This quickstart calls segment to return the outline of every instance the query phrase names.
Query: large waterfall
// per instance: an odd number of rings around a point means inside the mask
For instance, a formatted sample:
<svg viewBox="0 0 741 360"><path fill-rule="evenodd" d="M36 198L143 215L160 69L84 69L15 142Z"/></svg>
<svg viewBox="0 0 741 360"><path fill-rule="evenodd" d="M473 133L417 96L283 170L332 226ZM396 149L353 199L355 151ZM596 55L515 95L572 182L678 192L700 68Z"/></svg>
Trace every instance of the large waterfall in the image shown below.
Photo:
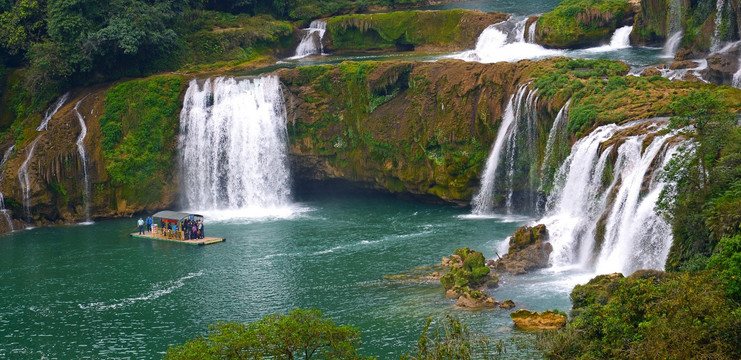
<svg viewBox="0 0 741 360"><path fill-rule="evenodd" d="M230 213L224 216L246 217L282 214L281 209L289 204L291 194L287 152L286 112L279 80L275 75L251 79L238 79L221 77L200 82L192 80L185 96L183 109L181 113L179 145L183 206L191 210L204 211L224 210Z"/></svg>
<svg viewBox="0 0 741 360"><path fill-rule="evenodd" d="M327 23L319 20L313 20L308 28L302 29L304 31L304 35L296 50L295 55L290 59L297 59L312 55L324 55L322 40L327 28Z"/></svg>
<svg viewBox="0 0 741 360"><path fill-rule="evenodd" d="M629 273L642 268L662 269L672 241L671 227L654 210L655 204L665 184L657 176L677 148L672 135L660 133L666 126L664 119L629 123L621 126L607 125L598 128L574 144L570 155L560 168L556 178L556 186L547 203L547 215L537 222L546 224L554 250L551 256L551 263L555 268L572 267L594 268L598 273L618 272Z"/></svg>
<svg viewBox="0 0 741 360"><path fill-rule="evenodd" d="M485 29L479 37L477 41L475 49L455 55L454 57L462 60L489 63L504 61L516 61L524 59L530 59L562 55L563 51L559 50L547 49L537 44L531 42L527 42L524 35L526 19L520 19L513 17L508 20L503 22L491 25ZM533 39L535 27L531 27ZM529 39L531 34L528 34Z"/></svg>

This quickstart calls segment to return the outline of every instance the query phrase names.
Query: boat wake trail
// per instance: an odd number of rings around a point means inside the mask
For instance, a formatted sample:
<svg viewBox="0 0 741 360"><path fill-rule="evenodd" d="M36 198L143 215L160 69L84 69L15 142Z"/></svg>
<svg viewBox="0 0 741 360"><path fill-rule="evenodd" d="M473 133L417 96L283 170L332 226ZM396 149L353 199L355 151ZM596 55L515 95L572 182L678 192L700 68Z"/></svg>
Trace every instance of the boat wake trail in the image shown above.
<svg viewBox="0 0 741 360"><path fill-rule="evenodd" d="M147 293L137 296L115 301L113 303L97 302L86 304L78 304L79 308L83 310L89 310L102 311L121 308L142 301L154 300L160 297L171 293L177 289L185 285L185 281L194 278L204 275L203 269L196 273L191 273L178 279L161 284L156 284L154 287L155 289Z"/></svg>

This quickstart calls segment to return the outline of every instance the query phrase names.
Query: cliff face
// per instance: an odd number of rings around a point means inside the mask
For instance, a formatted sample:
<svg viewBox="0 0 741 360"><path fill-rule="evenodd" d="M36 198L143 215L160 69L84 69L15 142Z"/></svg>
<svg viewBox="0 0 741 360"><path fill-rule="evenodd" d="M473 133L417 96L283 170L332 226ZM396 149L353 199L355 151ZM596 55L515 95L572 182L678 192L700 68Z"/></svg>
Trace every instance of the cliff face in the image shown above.
<svg viewBox="0 0 741 360"><path fill-rule="evenodd" d="M432 63L394 62L343 63L335 67L321 66L278 71L280 78L287 86L286 94L289 119L289 135L296 177L313 180L342 179L363 184L368 187L397 193L401 192L467 204L478 184L480 173L502 117L503 108L518 85L527 82L531 73L540 66L527 60L516 64L504 63L489 65L451 60Z"/></svg>
<svg viewBox="0 0 741 360"><path fill-rule="evenodd" d="M355 14L332 17L327 20L327 33L324 39L324 46L327 51L335 53L366 51L392 51L403 50L440 51L459 51L473 47L482 31L490 25L506 20L510 16L499 12L487 13L476 10L465 10L455 9L442 11L408 11L372 14Z"/></svg>

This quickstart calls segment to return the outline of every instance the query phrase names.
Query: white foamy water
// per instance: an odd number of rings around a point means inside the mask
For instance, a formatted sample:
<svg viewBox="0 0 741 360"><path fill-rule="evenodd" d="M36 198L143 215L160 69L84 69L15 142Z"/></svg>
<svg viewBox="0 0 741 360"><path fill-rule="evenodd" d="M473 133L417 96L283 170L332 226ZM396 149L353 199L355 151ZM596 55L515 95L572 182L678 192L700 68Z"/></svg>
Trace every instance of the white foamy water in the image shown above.
<svg viewBox="0 0 741 360"><path fill-rule="evenodd" d="M485 29L479 37L477 41L475 49L454 55L451 57L467 61L473 61L485 63L503 62L512 62L527 59L541 58L562 55L564 52L560 50L547 49L537 44L530 42L526 42L524 38L524 26L526 19L518 20L511 19L501 23L491 25Z"/></svg>
<svg viewBox="0 0 741 360"><path fill-rule="evenodd" d="M716 12L714 22L714 33L711 41L712 41L710 49L712 51L718 51L722 46L722 42L720 38L720 29L722 21L723 16L723 12L726 4L726 0L716 0Z"/></svg>
<svg viewBox="0 0 741 360"><path fill-rule="evenodd" d="M671 34L664 45L663 54L664 57L673 58L678 50L684 33L680 30Z"/></svg>
<svg viewBox="0 0 741 360"><path fill-rule="evenodd" d="M628 274L640 268L662 269L668 253L672 238L670 225L654 211L655 203L665 184L656 177L674 153L676 147L666 144L672 135L668 134L655 136L645 151L642 144L648 133L655 133L665 128L665 120L652 120L652 124L643 135L628 136L617 148L617 158L613 166L611 184L605 184L603 179L609 155L613 150L612 146L603 149L602 144L621 130L646 123L634 122L622 126L608 125L600 127L573 145L571 154L560 168L553 193L549 199L546 216L537 222L547 225L554 250L549 260L555 269L592 268L598 273L622 272ZM602 244L598 243L597 229L601 221L605 223Z"/></svg>
<svg viewBox="0 0 741 360"><path fill-rule="evenodd" d="M27 223L30 223L30 182L29 169L30 162L33 157L35 150L37 144L43 134L41 134L35 138L31 144L27 146L27 153L26 158L20 167L18 173L18 177L22 192L23 198L23 206L25 218Z"/></svg>
<svg viewBox="0 0 741 360"><path fill-rule="evenodd" d="M290 179L287 156L288 138L286 127L286 114L279 80L275 75L252 79L218 78L205 80L202 85L193 79L186 93L180 124L179 147L183 205L187 209L216 215L217 220L223 214L236 218L263 217L285 217L290 215L292 209Z"/></svg>
<svg viewBox="0 0 741 360"><path fill-rule="evenodd" d="M613 51L628 48L630 47L630 35L632 31L633 27L631 26L625 26L620 28L616 29L612 36L609 44L597 47L585 49L586 52L593 52L591 53Z"/></svg>
<svg viewBox="0 0 741 360"><path fill-rule="evenodd" d="M313 20L308 28L302 29L305 32L303 37L297 48L294 56L289 59L298 59L312 55L324 55L322 40L327 28L327 23L319 20Z"/></svg>

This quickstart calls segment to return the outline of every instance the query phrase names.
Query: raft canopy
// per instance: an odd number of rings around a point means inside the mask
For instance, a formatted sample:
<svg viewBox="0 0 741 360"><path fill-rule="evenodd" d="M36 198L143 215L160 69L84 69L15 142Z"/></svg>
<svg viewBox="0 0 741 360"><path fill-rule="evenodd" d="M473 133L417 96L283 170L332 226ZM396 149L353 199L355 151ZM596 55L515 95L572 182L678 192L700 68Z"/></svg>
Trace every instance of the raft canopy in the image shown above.
<svg viewBox="0 0 741 360"><path fill-rule="evenodd" d="M177 212L173 211L165 210L152 215L153 220L155 219L159 219L163 222L168 223L179 223L185 220L192 218L196 220L203 220L203 215L181 212Z"/></svg>

